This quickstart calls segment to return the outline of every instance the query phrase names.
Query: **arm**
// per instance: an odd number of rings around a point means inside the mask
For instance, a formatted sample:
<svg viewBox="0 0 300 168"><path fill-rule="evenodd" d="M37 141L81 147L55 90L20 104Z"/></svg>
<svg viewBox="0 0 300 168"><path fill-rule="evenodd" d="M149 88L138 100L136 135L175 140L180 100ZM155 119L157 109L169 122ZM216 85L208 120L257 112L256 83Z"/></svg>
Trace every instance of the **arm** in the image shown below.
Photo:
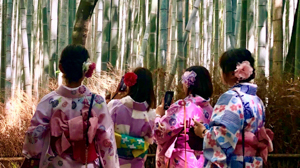
<svg viewBox="0 0 300 168"><path fill-rule="evenodd" d="M154 132L154 137L157 143L159 144L163 144L168 141L182 131L183 127L184 126L179 123L182 123L181 118L178 114L183 113L183 109L180 105L176 104L173 104L167 111L167 113L162 117L158 117L158 115L155 119Z"/></svg>
<svg viewBox="0 0 300 168"><path fill-rule="evenodd" d="M41 154L44 144L45 137L50 129L48 128L50 127L49 123L52 113L52 109L51 98L55 94L51 93L47 95L46 95L37 106L36 110L31 120L31 124L27 131L25 136L25 140L22 152L25 157L29 159L30 158L34 158L32 157L38 158L38 155Z"/></svg>
<svg viewBox="0 0 300 168"><path fill-rule="evenodd" d="M229 93L224 93L220 98L215 106L210 124L210 129L206 131L204 139L204 145L203 149L205 158L209 161L208 164L213 164L219 167L228 167L227 162L227 156L234 152L238 139L241 130L243 126L244 118L242 111L242 103L239 98Z"/></svg>
<svg viewBox="0 0 300 168"><path fill-rule="evenodd" d="M114 132L114 125L110 115L109 115L107 107L104 101L103 103L102 101L101 106L96 106L99 107L94 110L99 114L98 127L97 132L95 137L95 141L97 152L101 157L102 165L106 168L115 168L119 167L119 163L117 153L116 154L117 149Z"/></svg>

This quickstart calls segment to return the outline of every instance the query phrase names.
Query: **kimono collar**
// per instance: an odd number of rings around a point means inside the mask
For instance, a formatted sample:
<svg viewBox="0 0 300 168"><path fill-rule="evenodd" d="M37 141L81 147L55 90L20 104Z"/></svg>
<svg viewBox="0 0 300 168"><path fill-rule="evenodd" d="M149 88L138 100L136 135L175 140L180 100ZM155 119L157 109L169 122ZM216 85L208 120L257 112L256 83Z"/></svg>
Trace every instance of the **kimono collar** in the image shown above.
<svg viewBox="0 0 300 168"><path fill-rule="evenodd" d="M120 98L121 103L128 107L128 108L132 108L133 110L142 111L147 111L148 105L148 103L146 101L142 102L137 102L133 100L130 96L127 96L125 97L121 99Z"/></svg>
<svg viewBox="0 0 300 168"><path fill-rule="evenodd" d="M76 88L70 88L66 86L62 85L55 91L58 93L58 94L68 98L77 98L87 96L91 96L92 94L88 88L84 85L82 85Z"/></svg>
<svg viewBox="0 0 300 168"><path fill-rule="evenodd" d="M195 97L191 94L187 96L184 100L186 101L190 101L199 106L202 108L203 108L210 105L209 101L211 100L209 99L207 100L198 95L195 96Z"/></svg>
<svg viewBox="0 0 300 168"><path fill-rule="evenodd" d="M256 95L257 90L257 86L256 84L246 83L240 83L236 85L231 88L232 89L234 89L241 92L251 95Z"/></svg>

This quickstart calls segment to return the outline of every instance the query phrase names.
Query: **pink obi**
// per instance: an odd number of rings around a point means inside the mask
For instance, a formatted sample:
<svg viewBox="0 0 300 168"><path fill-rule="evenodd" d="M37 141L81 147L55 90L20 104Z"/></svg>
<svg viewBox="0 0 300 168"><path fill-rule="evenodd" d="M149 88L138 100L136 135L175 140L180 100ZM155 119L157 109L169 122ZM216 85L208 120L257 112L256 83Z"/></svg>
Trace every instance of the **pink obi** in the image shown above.
<svg viewBox="0 0 300 168"><path fill-rule="evenodd" d="M265 164L267 161L268 152L272 152L273 150L273 145L272 141L274 136L274 133L269 129L265 129L265 127L261 127L263 128L259 128L256 134L255 134L251 132L245 132L244 147L246 148L244 149L245 153L244 156L252 156L250 157L258 156L262 157L262 158ZM234 152L237 155L242 156L243 154L243 148L242 139L242 135L240 134L236 148Z"/></svg>
<svg viewBox="0 0 300 168"><path fill-rule="evenodd" d="M90 126L87 133L85 131L87 128L87 120L88 108L84 108L82 111L82 115L69 120L63 111L59 110L55 111L52 116L50 121L51 139L52 143L51 147L56 149L55 150L60 156L64 152L72 152L73 156L73 159L82 163L86 163L86 135L88 135L89 142L88 151L88 157L87 162L90 163L94 161L97 157L97 152L96 154L94 139L97 129L98 119L93 111L90 119L89 118Z"/></svg>

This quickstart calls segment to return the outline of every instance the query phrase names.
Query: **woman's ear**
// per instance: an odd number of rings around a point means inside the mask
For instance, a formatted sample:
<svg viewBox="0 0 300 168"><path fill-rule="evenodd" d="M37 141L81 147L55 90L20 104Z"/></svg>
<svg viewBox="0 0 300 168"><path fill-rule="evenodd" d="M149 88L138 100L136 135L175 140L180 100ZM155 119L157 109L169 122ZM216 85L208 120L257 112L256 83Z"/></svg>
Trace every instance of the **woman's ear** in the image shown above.
<svg viewBox="0 0 300 168"><path fill-rule="evenodd" d="M59 65L59 70L63 73L65 73L63 69L61 62Z"/></svg>

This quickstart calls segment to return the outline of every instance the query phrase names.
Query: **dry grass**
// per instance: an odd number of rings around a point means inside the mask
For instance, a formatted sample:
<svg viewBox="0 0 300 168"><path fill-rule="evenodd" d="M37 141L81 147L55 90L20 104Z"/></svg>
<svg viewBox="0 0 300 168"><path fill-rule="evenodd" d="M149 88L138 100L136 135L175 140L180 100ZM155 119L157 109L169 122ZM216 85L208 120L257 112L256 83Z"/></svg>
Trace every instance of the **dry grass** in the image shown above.
<svg viewBox="0 0 300 168"><path fill-rule="evenodd" d="M298 142L300 138L300 81L282 81L269 79L269 87L267 84L267 79L260 79L256 81L259 86L258 95L262 98L266 106L266 127L271 128L275 134L274 141L274 153L295 154L300 152L300 146ZM34 110L39 100L37 99L29 100L21 90L14 98L10 100L10 104L6 110L4 104L0 104L0 157L8 157L21 156L21 152L24 138L24 134L29 124ZM108 91L110 92L114 92L121 77L121 72L112 71L109 73L104 73L100 75L95 75L90 79L84 82L93 92L103 95ZM277 159L275 160L270 157L270 167L297 167L300 163L292 160L289 161ZM219 81L214 81L214 94L212 98L212 105L217 101L218 97L228 89ZM50 91L57 89L57 83L51 79L47 88L41 89L40 93L41 97ZM172 87L173 90L180 90L177 86L173 84ZM155 146L153 147L149 153L155 153ZM148 163L151 164L155 161L151 158Z"/></svg>

